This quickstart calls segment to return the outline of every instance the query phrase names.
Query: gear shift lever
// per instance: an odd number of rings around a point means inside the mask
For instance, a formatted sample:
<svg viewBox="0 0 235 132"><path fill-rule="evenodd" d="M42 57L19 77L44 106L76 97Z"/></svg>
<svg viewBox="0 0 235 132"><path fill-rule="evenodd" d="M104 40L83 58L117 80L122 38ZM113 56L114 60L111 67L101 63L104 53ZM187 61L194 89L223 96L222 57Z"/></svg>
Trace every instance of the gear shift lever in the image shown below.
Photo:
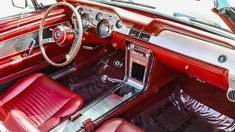
<svg viewBox="0 0 235 132"><path fill-rule="evenodd" d="M122 80L116 79L115 78L111 78L106 75L102 75L101 80L103 83L106 83L107 81L121 83L126 83Z"/></svg>
<svg viewBox="0 0 235 132"><path fill-rule="evenodd" d="M101 80L104 84L105 83L108 81L112 82L121 83L125 84L126 85L124 85L118 89L113 93L115 93L120 96L122 97L129 93L133 90L133 87L129 85L128 84L127 86L125 81L113 78L111 78L106 75L102 75Z"/></svg>

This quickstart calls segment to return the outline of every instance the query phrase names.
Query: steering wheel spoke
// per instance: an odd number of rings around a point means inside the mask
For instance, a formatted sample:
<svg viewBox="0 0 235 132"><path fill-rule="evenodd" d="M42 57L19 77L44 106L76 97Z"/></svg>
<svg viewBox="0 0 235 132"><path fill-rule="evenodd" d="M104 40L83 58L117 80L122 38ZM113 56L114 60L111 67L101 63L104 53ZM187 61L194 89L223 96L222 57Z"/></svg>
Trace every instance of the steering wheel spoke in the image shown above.
<svg viewBox="0 0 235 132"><path fill-rule="evenodd" d="M52 38L44 38L46 39L42 39L42 43L45 44L50 43L54 43L56 41Z"/></svg>
<svg viewBox="0 0 235 132"><path fill-rule="evenodd" d="M69 60L73 54L73 53L75 49L76 45L73 43L68 54L66 56L66 60Z"/></svg>

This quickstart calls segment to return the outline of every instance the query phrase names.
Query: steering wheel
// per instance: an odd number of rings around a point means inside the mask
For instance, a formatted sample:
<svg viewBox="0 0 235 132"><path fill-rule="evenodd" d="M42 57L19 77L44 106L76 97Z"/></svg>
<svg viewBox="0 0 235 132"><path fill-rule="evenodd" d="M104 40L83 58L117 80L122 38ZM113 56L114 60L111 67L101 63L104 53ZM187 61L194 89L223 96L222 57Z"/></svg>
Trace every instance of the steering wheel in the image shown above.
<svg viewBox="0 0 235 132"><path fill-rule="evenodd" d="M39 46L43 56L48 63L54 66L58 67L62 67L67 65L74 60L78 52L79 52L82 40L83 31L81 17L80 15L74 7L70 4L66 2L59 2L55 4L48 8L43 17L40 25L39 34ZM68 54L66 55L66 59L64 62L60 63L55 62L50 59L47 55L44 47L43 36L43 31L46 18L51 11L52 10L58 6L65 6L72 10L76 19L77 20L73 22L74 26L74 29L61 25L53 29L52 36L54 40L57 45L62 47L62 46L72 42L72 45L70 49Z"/></svg>

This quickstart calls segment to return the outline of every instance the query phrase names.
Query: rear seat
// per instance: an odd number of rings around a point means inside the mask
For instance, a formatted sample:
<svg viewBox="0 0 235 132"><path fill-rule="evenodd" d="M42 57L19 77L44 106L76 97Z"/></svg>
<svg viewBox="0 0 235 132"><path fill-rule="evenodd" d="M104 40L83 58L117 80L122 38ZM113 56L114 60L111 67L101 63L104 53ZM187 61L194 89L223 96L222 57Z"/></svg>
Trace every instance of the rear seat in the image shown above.
<svg viewBox="0 0 235 132"><path fill-rule="evenodd" d="M123 119L119 118L115 118L113 119L112 119L104 123L101 127L96 130L96 132L143 132L145 131L132 124L128 122Z"/></svg>

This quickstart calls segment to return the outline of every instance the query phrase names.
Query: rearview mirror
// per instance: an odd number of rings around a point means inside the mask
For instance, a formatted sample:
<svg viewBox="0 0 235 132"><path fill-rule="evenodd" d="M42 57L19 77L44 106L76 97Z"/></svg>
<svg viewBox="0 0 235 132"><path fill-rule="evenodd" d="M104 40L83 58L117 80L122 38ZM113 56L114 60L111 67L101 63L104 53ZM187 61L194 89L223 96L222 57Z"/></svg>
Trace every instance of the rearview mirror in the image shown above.
<svg viewBox="0 0 235 132"><path fill-rule="evenodd" d="M27 7L27 0L12 0L12 4L14 7L21 8L23 9Z"/></svg>

